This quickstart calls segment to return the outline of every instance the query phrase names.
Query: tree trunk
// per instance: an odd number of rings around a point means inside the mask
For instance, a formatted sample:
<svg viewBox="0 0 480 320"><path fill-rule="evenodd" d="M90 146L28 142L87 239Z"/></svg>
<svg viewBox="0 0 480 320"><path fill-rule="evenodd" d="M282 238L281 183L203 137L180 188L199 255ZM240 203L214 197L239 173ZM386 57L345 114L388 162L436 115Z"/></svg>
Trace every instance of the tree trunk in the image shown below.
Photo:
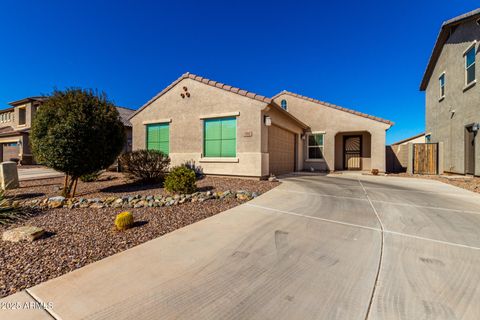
<svg viewBox="0 0 480 320"><path fill-rule="evenodd" d="M72 198L76 196L75 195L77 187L78 182L78 178L76 178L73 186L72 197Z"/></svg>
<svg viewBox="0 0 480 320"><path fill-rule="evenodd" d="M68 184L69 178L68 174L65 174L64 184L62 192L62 196L67 197L69 192L68 188Z"/></svg>

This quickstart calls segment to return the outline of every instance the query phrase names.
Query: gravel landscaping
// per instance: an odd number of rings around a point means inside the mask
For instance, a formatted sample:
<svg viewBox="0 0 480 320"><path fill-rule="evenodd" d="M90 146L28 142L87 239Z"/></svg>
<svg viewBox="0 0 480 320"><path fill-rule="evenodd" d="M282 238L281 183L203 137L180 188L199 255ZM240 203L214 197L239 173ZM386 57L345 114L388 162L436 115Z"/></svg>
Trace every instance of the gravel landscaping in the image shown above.
<svg viewBox="0 0 480 320"><path fill-rule="evenodd" d="M35 226L45 229L48 233L42 238L32 242L0 242L0 297L6 296L53 278L165 234L174 230L216 214L245 202L245 199L233 196L220 199L212 197L205 201L187 202L173 206L130 208L136 222L133 228L120 232L115 230L113 223L116 214L125 209L113 208L99 208L79 207L74 209L62 208L55 209L47 208L41 209L37 215L10 225L0 227L0 232L21 226ZM149 186L129 183L120 173L104 173L99 181L87 183L78 182L77 197L93 198L120 197L129 196L142 197L167 194L160 185ZM260 194L265 192L278 185L278 182L259 181L233 178L207 177L196 182L199 190L205 194L208 190L213 194L228 190L243 190ZM61 178L21 182L21 188L10 191L8 195L22 201L38 200L58 196L63 180Z"/></svg>
<svg viewBox="0 0 480 320"><path fill-rule="evenodd" d="M397 174L388 174L391 175L406 177L413 177L418 178L435 180L462 188L473 192L480 193L480 177L466 177L460 176L438 175L422 175L414 174L401 173Z"/></svg>

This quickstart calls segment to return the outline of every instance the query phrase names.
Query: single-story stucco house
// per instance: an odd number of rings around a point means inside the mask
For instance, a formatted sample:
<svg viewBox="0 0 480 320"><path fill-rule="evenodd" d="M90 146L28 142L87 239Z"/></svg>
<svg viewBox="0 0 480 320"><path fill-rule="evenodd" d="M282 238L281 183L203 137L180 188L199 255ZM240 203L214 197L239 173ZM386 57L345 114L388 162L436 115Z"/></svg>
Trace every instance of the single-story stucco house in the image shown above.
<svg viewBox="0 0 480 320"><path fill-rule="evenodd" d="M133 149L157 149L169 154L174 166L192 160L207 174L243 176L263 178L272 174L276 175L305 170L325 171L346 170L366 170L377 169L381 172L385 172L385 143L386 131L394 124L389 121L289 92L283 91L270 98L191 74L187 72L133 113L130 119L133 129Z"/></svg>

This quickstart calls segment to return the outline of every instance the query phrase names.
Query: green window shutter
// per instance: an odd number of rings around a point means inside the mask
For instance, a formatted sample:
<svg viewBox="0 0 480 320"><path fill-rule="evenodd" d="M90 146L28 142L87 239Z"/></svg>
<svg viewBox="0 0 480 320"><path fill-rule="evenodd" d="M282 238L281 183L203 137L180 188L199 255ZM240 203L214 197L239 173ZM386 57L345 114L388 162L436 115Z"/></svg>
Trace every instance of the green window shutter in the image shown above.
<svg viewBox="0 0 480 320"><path fill-rule="evenodd" d="M159 124L147 124L147 149L156 150L160 151L168 155L169 153L169 123L163 123Z"/></svg>
<svg viewBox="0 0 480 320"><path fill-rule="evenodd" d="M236 157L236 118L219 118L217 119L209 119L204 121L204 157Z"/></svg>

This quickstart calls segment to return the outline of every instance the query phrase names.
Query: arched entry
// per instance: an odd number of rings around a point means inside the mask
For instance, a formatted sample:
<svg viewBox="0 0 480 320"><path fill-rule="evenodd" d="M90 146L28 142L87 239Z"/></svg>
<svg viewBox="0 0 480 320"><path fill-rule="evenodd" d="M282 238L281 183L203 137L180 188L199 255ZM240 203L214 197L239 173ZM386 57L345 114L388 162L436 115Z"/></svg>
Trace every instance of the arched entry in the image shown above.
<svg viewBox="0 0 480 320"><path fill-rule="evenodd" d="M335 170L371 170L371 134L366 131L354 131L350 132L340 132L335 135Z"/></svg>

